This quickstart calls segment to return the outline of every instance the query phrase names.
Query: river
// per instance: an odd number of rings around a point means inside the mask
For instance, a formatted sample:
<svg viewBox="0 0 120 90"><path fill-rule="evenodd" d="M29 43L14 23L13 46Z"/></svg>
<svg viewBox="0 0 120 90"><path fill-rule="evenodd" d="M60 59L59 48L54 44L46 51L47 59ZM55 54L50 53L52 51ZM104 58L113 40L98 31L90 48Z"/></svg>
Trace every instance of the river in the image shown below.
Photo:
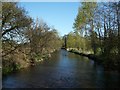
<svg viewBox="0 0 120 90"><path fill-rule="evenodd" d="M109 88L116 87L120 88L120 75L118 72L114 71L105 71L103 67L100 65L93 62L95 61L91 60L90 60L86 57L81 56L68 52L64 50L59 50L61 51L54 52L49 60L45 60L37 65L36 66L24 69L21 70L13 73L5 77L4 77L2 82L3 88Z"/></svg>

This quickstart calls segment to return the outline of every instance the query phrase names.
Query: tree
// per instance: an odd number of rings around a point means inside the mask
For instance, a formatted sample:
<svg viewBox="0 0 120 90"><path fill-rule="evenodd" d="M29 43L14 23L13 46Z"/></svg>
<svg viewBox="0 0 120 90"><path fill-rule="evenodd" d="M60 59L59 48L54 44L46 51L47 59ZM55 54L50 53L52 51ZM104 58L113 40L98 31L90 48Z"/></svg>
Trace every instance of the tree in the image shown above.
<svg viewBox="0 0 120 90"><path fill-rule="evenodd" d="M112 5L112 9L113 9L116 16L116 21L117 27L118 31L117 29L118 33L118 53L120 56L120 1L118 2L114 2Z"/></svg>
<svg viewBox="0 0 120 90"><path fill-rule="evenodd" d="M95 44L94 43L93 41L95 41L94 38L93 31L94 33L94 13L96 9L96 5L97 7L96 2L86 3L88 2L83 2L81 3L82 5L79 9L78 14L75 20L74 26L75 30L79 30L81 32L82 29L82 32L86 32L86 28L89 27L89 32L91 36L91 41L92 39L91 43L92 42L91 44L94 44L94 45L91 46L94 46L93 48L94 54L96 54L95 49Z"/></svg>
<svg viewBox="0 0 120 90"><path fill-rule="evenodd" d="M98 3L85 3L83 2L81 7L79 9L78 14L75 20L74 27L76 31L82 32L83 37L85 38L87 37L88 42L91 41L91 47L93 50L95 55L97 55L104 60L104 64L111 67L113 66L118 67L120 62L119 59L120 59L119 55L120 55L120 21L120 2L116 2ZM82 42L81 40L80 42Z"/></svg>
<svg viewBox="0 0 120 90"><path fill-rule="evenodd" d="M41 59L43 57L41 56L48 54L57 49L61 47L61 40L56 29L52 28L51 28L47 25L48 24L43 21L44 20L39 20L37 17L37 19L34 23L29 29L30 30L26 30L26 34L25 38L26 37L28 41L27 43L29 43L30 47L29 46L30 50L30 54L29 52L31 58L30 61L31 59L34 63L36 56L40 56Z"/></svg>
<svg viewBox="0 0 120 90"><path fill-rule="evenodd" d="M21 8L16 4L18 3L9 2L11 3L5 2L3 2L2 5L2 36L5 36L5 34L10 33L14 33L14 32L24 28L31 24L32 20L28 15L27 17L26 11L22 8Z"/></svg>
<svg viewBox="0 0 120 90"><path fill-rule="evenodd" d="M10 40L14 40L15 41L19 40L20 43L19 37L20 39L23 34L25 29L29 28L27 27L31 25L32 19L28 16L26 12L23 8L19 7L17 3L11 2L3 2L2 5L2 29L1 27L2 31L2 42L4 43ZM12 47L14 48L10 48L8 51L7 49L7 54L8 54L15 50L18 46L17 44ZM5 52L4 55L2 56L5 56ZM4 47L4 44L3 45Z"/></svg>

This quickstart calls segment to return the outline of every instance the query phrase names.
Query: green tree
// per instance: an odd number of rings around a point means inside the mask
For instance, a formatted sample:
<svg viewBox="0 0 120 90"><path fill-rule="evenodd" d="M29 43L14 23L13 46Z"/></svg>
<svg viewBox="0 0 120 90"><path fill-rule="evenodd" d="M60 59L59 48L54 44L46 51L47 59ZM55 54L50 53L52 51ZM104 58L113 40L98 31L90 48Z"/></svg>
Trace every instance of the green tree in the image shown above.
<svg viewBox="0 0 120 90"><path fill-rule="evenodd" d="M22 34L23 36L24 31L27 27L31 25L32 21L33 20L29 17L24 9L18 6L18 4L13 2L3 2L2 5L2 29L1 27L2 31L2 42L4 43L10 40L15 40L17 41L19 37L20 39ZM15 45L17 46L13 45L15 46L12 45L14 49L10 48L11 49L7 50L7 55L9 51L10 54L12 50L13 51L19 46ZM17 36L17 40L16 38ZM4 44L3 45L4 47Z"/></svg>
<svg viewBox="0 0 120 90"><path fill-rule="evenodd" d="M94 46L93 49L95 55L96 53L95 49L97 49L94 47L96 47L94 43L95 39L94 41L94 35L93 34L95 25L94 27L94 13L96 9L97 4L95 3L97 2L89 2L91 3L85 2L80 3L83 5L79 8L78 14L75 20L74 26L75 30L77 30L81 32L81 30L84 35L83 31L84 32L88 32L86 31L88 26L90 28L88 29L91 36L91 41L92 43L90 44L94 44L91 46Z"/></svg>
<svg viewBox="0 0 120 90"><path fill-rule="evenodd" d="M88 44L90 44L92 49L93 49L95 55L100 55L100 58L104 59L104 64L111 67L117 65L118 68L120 60L119 62L120 56L119 58L120 50L120 37L119 39L120 33L120 29L119 31L120 23L119 17L120 11L120 2L116 2L98 3L83 3L85 2L81 3L81 7L79 7L78 14L75 20L74 27L75 30L80 32L81 33L82 31L82 35L86 42L87 40ZM91 43L88 42L91 41ZM80 42L82 42L81 40Z"/></svg>

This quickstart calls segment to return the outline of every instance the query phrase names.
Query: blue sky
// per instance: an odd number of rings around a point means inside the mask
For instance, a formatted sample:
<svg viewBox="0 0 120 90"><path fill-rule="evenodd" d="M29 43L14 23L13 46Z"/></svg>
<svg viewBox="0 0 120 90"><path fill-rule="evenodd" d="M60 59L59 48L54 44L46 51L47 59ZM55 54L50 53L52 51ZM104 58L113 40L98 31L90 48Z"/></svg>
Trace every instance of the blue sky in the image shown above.
<svg viewBox="0 0 120 90"><path fill-rule="evenodd" d="M74 20L78 12L78 8L80 5L80 3L78 2L20 2L20 6L25 8L26 11L28 11L28 15L29 15L33 18L35 19L37 16L39 19L43 19L43 21L44 21L50 26L54 26L54 28L56 28L62 37L64 34L68 34L70 31L74 31L73 30L72 26L73 27Z"/></svg>

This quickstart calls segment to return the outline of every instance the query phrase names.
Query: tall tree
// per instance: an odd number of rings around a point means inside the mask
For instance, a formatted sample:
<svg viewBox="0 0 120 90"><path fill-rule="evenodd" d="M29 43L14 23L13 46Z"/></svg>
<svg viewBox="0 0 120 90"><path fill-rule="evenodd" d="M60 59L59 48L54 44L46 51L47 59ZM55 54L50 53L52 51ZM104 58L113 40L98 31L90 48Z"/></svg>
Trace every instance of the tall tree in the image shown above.
<svg viewBox="0 0 120 90"><path fill-rule="evenodd" d="M89 30L90 35L91 33L91 39L93 41L90 41L94 43L95 39L94 41L94 37L92 37L93 36L94 28L94 13L96 9L97 4L95 3L97 2L89 2L91 3L85 2L80 3L83 5L79 8L78 14L75 20L74 27L76 30L81 30L79 31L83 30L84 33L86 31L86 27L90 27ZM96 48L95 47L97 46L94 46L95 44L92 45L93 47L94 54L96 54L96 50L95 52Z"/></svg>
<svg viewBox="0 0 120 90"><path fill-rule="evenodd" d="M17 3L15 2L3 2L2 5L2 29L1 27L2 33L2 38L3 46L5 45L3 44L9 40L16 40L17 42L18 38L21 38L21 36L24 32L24 31L27 27L31 25L32 19L28 16L26 12L23 8L19 7ZM10 45L13 47L8 49L10 50L8 50L4 53L3 54L3 55L11 53L13 51L18 47L16 43L16 45Z"/></svg>

